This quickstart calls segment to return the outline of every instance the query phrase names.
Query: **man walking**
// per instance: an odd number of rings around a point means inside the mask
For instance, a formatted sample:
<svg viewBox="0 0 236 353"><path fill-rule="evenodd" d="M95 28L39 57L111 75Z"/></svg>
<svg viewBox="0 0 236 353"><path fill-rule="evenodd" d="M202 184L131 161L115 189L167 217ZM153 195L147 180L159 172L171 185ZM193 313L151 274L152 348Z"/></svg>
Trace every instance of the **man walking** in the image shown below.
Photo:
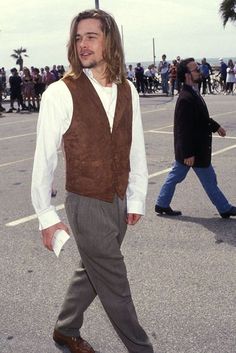
<svg viewBox="0 0 236 353"><path fill-rule="evenodd" d="M216 132L222 137L226 135L225 131L217 122L210 118L205 102L196 89L201 79L199 67L192 57L180 62L178 69L178 79L184 83L183 87L176 104L174 120L174 135L175 163L166 180L162 187L155 206L155 211L160 214L164 213L171 216L181 215L181 212L173 210L170 206L171 201L174 194L176 185L184 180L191 166L192 167L211 201L215 206L222 218L228 218L231 216L236 216L236 208L230 204L218 187L217 182L216 175L211 163L212 132Z"/></svg>
<svg viewBox="0 0 236 353"><path fill-rule="evenodd" d="M114 328L130 353L153 353L153 349L146 334L139 323L131 296L124 260L120 248L128 224L133 226L144 213L144 207L147 185L147 169L138 95L133 84L125 79L126 74L121 41L118 28L113 18L107 13L101 10L87 10L75 17L72 23L68 48L68 57L70 64L70 70L64 79L50 85L43 95L39 116L38 131L32 181L32 201L38 216L44 244L47 249L52 250L52 237L59 228L68 231L67 226L61 222L50 202L51 188L54 173L57 163L57 151L63 141L66 165L66 187L67 193L65 205L69 222L78 247L81 259L81 267L74 274L57 321L53 337L58 344L67 346L71 353L94 353L93 349L80 335L84 312L98 295L105 310Z"/></svg>

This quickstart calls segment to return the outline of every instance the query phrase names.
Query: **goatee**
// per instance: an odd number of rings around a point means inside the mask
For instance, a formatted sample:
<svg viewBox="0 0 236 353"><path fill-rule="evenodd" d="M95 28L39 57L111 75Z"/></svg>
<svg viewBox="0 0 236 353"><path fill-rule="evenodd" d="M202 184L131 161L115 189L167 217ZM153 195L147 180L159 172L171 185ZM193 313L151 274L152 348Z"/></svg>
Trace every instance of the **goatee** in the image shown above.
<svg viewBox="0 0 236 353"><path fill-rule="evenodd" d="M83 64L81 61L81 65L83 69L88 68L88 69L92 69L92 68L96 67L97 63L95 62L91 62L87 64Z"/></svg>

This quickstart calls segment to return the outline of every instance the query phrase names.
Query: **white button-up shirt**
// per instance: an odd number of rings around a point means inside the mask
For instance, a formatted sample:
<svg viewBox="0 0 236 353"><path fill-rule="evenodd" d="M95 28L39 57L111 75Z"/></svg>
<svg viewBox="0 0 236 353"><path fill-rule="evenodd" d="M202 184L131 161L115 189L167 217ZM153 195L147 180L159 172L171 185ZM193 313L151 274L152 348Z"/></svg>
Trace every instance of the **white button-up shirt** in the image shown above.
<svg viewBox="0 0 236 353"><path fill-rule="evenodd" d="M31 190L32 202L39 220L39 226L41 230L58 223L60 219L53 205L51 205L51 192L54 172L57 166L58 158L58 151L63 145L63 135L68 129L72 120L73 110L73 103L71 94L68 88L64 82L61 80L50 85L44 93L42 98L37 127L37 139L32 178L32 185ZM145 214L145 202L148 176L143 132L140 109L139 96L133 84L128 81L131 87L133 115L132 120L132 141L130 155L130 167L129 180L126 194L127 198L127 213ZM104 87L93 78L91 70L85 69L85 73L93 85L102 103L107 114L111 130L112 130L117 98L117 85L113 83L111 87Z"/></svg>

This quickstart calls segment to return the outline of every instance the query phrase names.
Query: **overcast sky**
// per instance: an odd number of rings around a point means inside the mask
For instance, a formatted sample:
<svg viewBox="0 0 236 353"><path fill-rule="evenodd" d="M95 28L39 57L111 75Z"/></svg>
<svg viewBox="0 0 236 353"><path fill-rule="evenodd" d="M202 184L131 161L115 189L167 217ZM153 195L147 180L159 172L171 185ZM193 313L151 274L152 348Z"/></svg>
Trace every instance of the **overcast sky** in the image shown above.
<svg viewBox="0 0 236 353"><path fill-rule="evenodd" d="M158 61L163 53L167 53L167 57L170 61L178 55L182 57L193 56L197 58L208 57L236 57L236 26L229 22L224 30L219 13L220 0L99 0L100 8L112 14L115 18L120 29L123 27L123 34L126 62L153 61L153 38L155 39L156 61ZM9 68L15 66L15 61L10 56L14 49L21 47L27 48L28 57L25 61L25 65L38 67L55 64L62 64L67 65L67 57L66 48L71 20L78 12L95 7L95 0L6 0L1 4L0 23L0 65Z"/></svg>

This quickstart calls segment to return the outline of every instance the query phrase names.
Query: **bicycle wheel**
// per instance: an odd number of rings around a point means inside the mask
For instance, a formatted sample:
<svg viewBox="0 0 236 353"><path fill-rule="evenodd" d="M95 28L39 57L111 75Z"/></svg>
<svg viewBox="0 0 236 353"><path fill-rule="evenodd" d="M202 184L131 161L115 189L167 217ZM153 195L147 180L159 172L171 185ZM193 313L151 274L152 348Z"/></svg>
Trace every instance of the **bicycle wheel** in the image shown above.
<svg viewBox="0 0 236 353"><path fill-rule="evenodd" d="M213 85L213 92L219 94L221 91L221 86L219 81L218 80L214 80Z"/></svg>

